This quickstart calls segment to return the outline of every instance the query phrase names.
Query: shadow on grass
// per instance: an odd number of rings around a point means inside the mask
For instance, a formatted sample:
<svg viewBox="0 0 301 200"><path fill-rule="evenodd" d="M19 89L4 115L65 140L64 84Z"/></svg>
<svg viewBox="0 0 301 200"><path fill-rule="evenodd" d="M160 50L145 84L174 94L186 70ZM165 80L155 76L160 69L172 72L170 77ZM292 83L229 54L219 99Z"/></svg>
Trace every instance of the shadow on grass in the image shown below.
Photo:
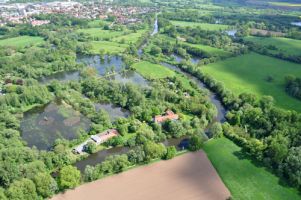
<svg viewBox="0 0 301 200"><path fill-rule="evenodd" d="M288 180L283 177L278 173L277 173L276 169L272 169L272 168L266 165L262 162L259 161L255 159L246 151L242 149L238 151L234 151L233 154L236 157L240 160L247 160L251 161L252 164L259 168L262 168L272 174L276 176L278 180L278 184L283 187L290 189L294 188L298 190L298 193L301 197L301 191L299 190L291 184L288 183Z"/></svg>

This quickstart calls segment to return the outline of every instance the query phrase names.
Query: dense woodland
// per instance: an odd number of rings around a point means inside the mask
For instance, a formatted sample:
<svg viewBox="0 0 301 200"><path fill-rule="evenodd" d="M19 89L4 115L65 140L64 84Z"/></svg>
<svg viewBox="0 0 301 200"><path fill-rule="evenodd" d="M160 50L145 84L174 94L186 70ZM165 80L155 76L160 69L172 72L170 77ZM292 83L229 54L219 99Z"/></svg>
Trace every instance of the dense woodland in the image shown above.
<svg viewBox="0 0 301 200"><path fill-rule="evenodd" d="M162 6L162 12L158 17L159 33L151 38L154 15L140 16L143 22L139 25L120 25L108 26L106 21L96 25L102 30L119 32L148 30L135 43L131 42L120 55L125 63L124 70L133 70L132 65L140 60L148 61L152 63L169 63L190 74L202 82L217 95L227 110L226 123L215 122L217 110L210 100L208 92L200 88L192 80L188 80L189 89L185 86L180 78L176 76L156 79L148 79L150 87L143 88L135 84L112 81L98 75L96 70L90 66L77 62L77 55L90 55L93 42L101 41L102 38L79 32L80 29L91 28L90 21L63 15L40 15L35 18L50 20L50 24L39 27L10 24L0 28L1 40L22 36L42 37L42 44L20 47L8 45L0 50L0 76L1 80L0 105L0 199L25 200L46 199L57 193L77 186L83 182L89 182L112 174L121 172L131 167L161 159L171 159L179 153L175 146L163 146L165 139L185 137L189 139L188 150L195 151L201 149L204 142L210 137L227 137L243 148L245 152L298 189L301 187L301 115L295 111L282 109L276 106L272 96L259 97L251 93L235 94L224 85L209 74L204 73L202 68L206 65L251 52L255 52L301 64L301 57L296 55L270 54L267 47L244 41L244 37L252 34L252 29L258 29L284 33L286 38L301 39L300 27L291 26L288 22L299 19L294 16L282 15L285 11L279 10L249 8L249 12L245 14L246 7L225 7L223 15L218 8L205 7L204 11L212 11L212 14L205 15L196 9L203 7L197 0L189 4L172 1L141 3L126 1L124 4ZM82 132L80 136L73 140L57 139L49 151L41 150L35 147L28 147L22 136L20 125L25 113L37 106L46 105L55 100L60 100L92 121L88 132ZM121 135L106 142L102 148L121 146L129 147L130 151L126 154L111 156L95 166L87 166L82 174L73 164L87 156L76 156L71 151L73 147L86 140L91 135L111 128L116 128ZM200 26L176 26L171 22L175 20L189 22L214 24L218 21L238 31L235 36L228 35L222 30L205 30ZM95 103L110 103L131 112L130 117L111 120L108 113L104 110L96 111ZM40 79L59 72L79 70L80 80L63 82L54 80L46 84L41 84ZM289 75L285 81L285 91L290 95L301 100L300 79ZM154 123L153 118L169 109L178 114L181 118L176 121L167 121L161 124ZM90 143L85 150L89 155L100 150L94 143ZM102 59L105 52L99 48L97 53ZM142 43L145 46L141 55L137 55ZM176 55L184 60L177 62L171 55ZM194 57L198 57L198 63L193 63L189 60ZM188 13L185 8L195 8ZM114 42L109 37L105 42ZM272 35L261 35L261 37L272 37ZM120 43L127 43L126 39ZM109 22L115 19L109 18Z"/></svg>

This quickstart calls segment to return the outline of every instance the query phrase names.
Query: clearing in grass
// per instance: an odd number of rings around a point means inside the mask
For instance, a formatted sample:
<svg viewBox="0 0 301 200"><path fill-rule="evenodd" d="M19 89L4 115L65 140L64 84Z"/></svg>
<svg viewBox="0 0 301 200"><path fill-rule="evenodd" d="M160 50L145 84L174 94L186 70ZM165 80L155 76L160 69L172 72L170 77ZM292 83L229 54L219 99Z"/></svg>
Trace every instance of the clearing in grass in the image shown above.
<svg viewBox="0 0 301 200"><path fill-rule="evenodd" d="M294 110L301 112L301 101L290 96L285 91L285 76L292 74L298 77L301 77L301 65L266 56L261 55L254 53L244 55L228 59L219 62L210 64L203 67L202 71L208 74L217 80L223 82L226 88L228 88L238 95L244 92L253 93L258 96L269 95L274 97L276 105L282 108Z"/></svg>
<svg viewBox="0 0 301 200"><path fill-rule="evenodd" d="M298 190L293 188L288 187L281 184L279 178L257 163L255 161L251 160L249 156L242 152L241 148L226 138L212 139L205 144L204 149L213 165L230 191L232 195L231 199L236 200L286 200L295 199L293 200L301 199Z"/></svg>
<svg viewBox="0 0 301 200"><path fill-rule="evenodd" d="M17 37L9 38L1 40L0 41L0 46L11 46L19 48L23 48L27 46L36 45L43 43L44 39L42 37L24 36L21 36Z"/></svg>

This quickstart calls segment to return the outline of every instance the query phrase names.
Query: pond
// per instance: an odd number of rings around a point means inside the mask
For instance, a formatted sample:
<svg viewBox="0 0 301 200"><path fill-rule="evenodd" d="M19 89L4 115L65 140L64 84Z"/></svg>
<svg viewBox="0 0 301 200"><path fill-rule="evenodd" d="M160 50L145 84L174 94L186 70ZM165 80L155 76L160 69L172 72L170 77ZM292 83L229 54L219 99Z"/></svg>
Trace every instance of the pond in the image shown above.
<svg viewBox="0 0 301 200"><path fill-rule="evenodd" d="M38 80L40 83L45 84L49 83L54 80L62 81L66 81L79 80L80 78L80 76L79 71L75 70L77 71L70 71L60 72L47 76L43 77Z"/></svg>
<svg viewBox="0 0 301 200"><path fill-rule="evenodd" d="M87 165L94 166L104 161L108 156L124 154L128 153L130 150L130 148L128 147L113 147L115 148L106 149L95 153L90 155L86 158L82 160L75 163L74 165L82 172L84 172L85 168ZM165 140L163 143L166 146L174 146L178 149L176 150L182 150L187 148L188 146L188 140L189 142L188 136L182 136L184 137L177 138L173 138Z"/></svg>
<svg viewBox="0 0 301 200"><path fill-rule="evenodd" d="M293 22L290 24L301 27L301 22Z"/></svg>
<svg viewBox="0 0 301 200"><path fill-rule="evenodd" d="M130 112L127 110L121 108L109 103L105 104L96 103L95 106L96 111L99 111L101 109L106 111L109 115L111 120L113 121L117 119L122 117L126 118L130 116Z"/></svg>
<svg viewBox="0 0 301 200"><path fill-rule="evenodd" d="M21 124L21 132L23 140L25 140L30 147L36 146L40 150L50 150L54 143L56 139L65 139L70 140L75 139L79 136L81 131L87 132L90 128L91 123L89 119L84 116L67 105L59 101L54 101L42 107L37 107L29 111L24 113L23 121L22 119Z"/></svg>
<svg viewBox="0 0 301 200"><path fill-rule="evenodd" d="M112 75L107 77L106 78L110 80L114 80L124 84L129 83L136 84L142 87L148 87L148 81L146 79L136 72L131 70L129 70L127 71L121 72L117 74Z"/></svg>
<svg viewBox="0 0 301 200"><path fill-rule="evenodd" d="M82 63L88 66L96 68L98 72L98 74L102 76L107 74L109 72L113 72L111 71L118 72L119 72L125 67L122 59L120 56L111 56L105 55L103 59L98 55L90 55L80 56L80 54L77 58L77 62L80 63Z"/></svg>

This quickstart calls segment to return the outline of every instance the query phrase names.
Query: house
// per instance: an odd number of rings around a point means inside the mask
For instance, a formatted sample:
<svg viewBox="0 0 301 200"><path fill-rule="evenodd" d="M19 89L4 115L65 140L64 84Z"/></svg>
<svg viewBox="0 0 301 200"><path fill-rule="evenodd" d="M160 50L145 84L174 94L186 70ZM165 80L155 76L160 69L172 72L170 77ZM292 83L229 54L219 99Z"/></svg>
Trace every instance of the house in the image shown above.
<svg viewBox="0 0 301 200"><path fill-rule="evenodd" d="M98 134L95 136L98 136L100 138L100 142L102 143L105 142L110 139L119 135L118 131L115 129L110 129L106 131Z"/></svg>
<svg viewBox="0 0 301 200"><path fill-rule="evenodd" d="M153 122L159 123L163 123L164 121L171 120L175 120L179 119L179 116L172 111L171 110L167 110L164 115L159 115L155 116L153 120L155 121Z"/></svg>
<svg viewBox="0 0 301 200"><path fill-rule="evenodd" d="M94 142L90 139L87 140L76 147L75 148L74 147L72 151L74 152L72 153L81 154L84 152L85 148L85 146L90 142Z"/></svg>

